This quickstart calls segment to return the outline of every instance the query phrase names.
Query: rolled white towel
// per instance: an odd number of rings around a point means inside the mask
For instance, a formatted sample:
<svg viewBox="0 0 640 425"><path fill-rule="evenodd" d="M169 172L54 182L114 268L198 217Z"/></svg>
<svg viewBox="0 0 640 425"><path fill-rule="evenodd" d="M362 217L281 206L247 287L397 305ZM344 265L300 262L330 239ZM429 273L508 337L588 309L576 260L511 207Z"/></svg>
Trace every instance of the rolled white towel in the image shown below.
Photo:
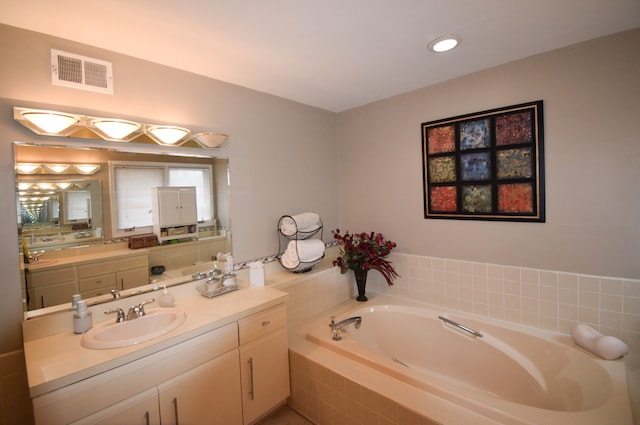
<svg viewBox="0 0 640 425"><path fill-rule="evenodd" d="M295 234L299 231L309 232L318 229L320 226L320 218L317 213L307 212L283 218L280 223L280 231L287 236L291 236Z"/></svg>
<svg viewBox="0 0 640 425"><path fill-rule="evenodd" d="M575 324L571 330L571 336L576 344L601 357L607 360L615 360L627 354L629 350L627 345L621 340L612 336L606 336L589 326L584 324Z"/></svg>
<svg viewBox="0 0 640 425"><path fill-rule="evenodd" d="M294 240L289 242L286 249L281 258L282 264L287 268L292 269L297 267L302 262L311 262L320 258L324 255L325 247L324 243L318 239L312 239L308 240Z"/></svg>

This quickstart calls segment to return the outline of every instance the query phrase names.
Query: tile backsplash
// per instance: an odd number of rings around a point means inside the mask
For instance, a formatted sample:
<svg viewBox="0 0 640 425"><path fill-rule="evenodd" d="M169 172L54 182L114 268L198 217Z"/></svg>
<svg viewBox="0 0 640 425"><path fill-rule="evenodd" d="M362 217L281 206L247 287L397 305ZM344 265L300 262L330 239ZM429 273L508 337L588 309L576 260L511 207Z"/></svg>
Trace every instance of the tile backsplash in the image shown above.
<svg viewBox="0 0 640 425"><path fill-rule="evenodd" d="M567 334L575 323L585 323L605 334L621 338L631 346L640 348L640 280L587 275L540 269L535 269L404 254L391 254L390 259L395 264L400 275L394 286L389 287L378 273L372 273L368 290L446 307L493 318Z"/></svg>
<svg viewBox="0 0 640 425"><path fill-rule="evenodd" d="M640 348L640 280L569 273L542 269L535 269L449 259L392 253L389 258L394 264L401 277L390 288L378 272L369 273L366 292L381 293L547 330L568 334L575 323L585 323L605 334L621 338L631 347ZM291 324L324 310L354 295L355 287L353 273L340 274L336 267L325 271L302 276L291 283L279 288L289 292L291 298L289 316Z"/></svg>

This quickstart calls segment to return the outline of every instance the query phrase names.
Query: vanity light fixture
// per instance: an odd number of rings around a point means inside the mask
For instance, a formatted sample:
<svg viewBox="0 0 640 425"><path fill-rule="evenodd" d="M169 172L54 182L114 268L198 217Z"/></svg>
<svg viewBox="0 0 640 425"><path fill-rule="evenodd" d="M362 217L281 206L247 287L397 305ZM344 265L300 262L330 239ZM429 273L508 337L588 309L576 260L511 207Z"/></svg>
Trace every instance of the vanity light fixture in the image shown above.
<svg viewBox="0 0 640 425"><path fill-rule="evenodd" d="M87 127L101 137L106 140L122 142L127 142L142 134L142 125L132 121L118 119L102 118L87 118Z"/></svg>
<svg viewBox="0 0 640 425"><path fill-rule="evenodd" d="M223 147L228 143L229 137L227 134L215 132L201 132L194 135L193 138L197 143L203 147L208 148L215 149L219 149Z"/></svg>
<svg viewBox="0 0 640 425"><path fill-rule="evenodd" d="M69 164L44 164L46 168L55 174L63 174L66 170L70 168L72 166Z"/></svg>
<svg viewBox="0 0 640 425"><path fill-rule="evenodd" d="M18 185L18 189L21 191L25 191L30 189L32 185L32 183L26 182L19 182Z"/></svg>
<svg viewBox="0 0 640 425"><path fill-rule="evenodd" d="M14 120L39 135L56 136L90 139L101 139L110 141L121 142L147 143L154 142L160 145L176 147L181 146L191 148L220 149L228 143L230 137L226 134L218 132L194 130L172 125L153 125L116 118L105 118L93 116L87 116L55 111L32 109L21 107L13 107Z"/></svg>
<svg viewBox="0 0 640 425"><path fill-rule="evenodd" d="M54 111L31 109L23 109L19 111L19 118L14 117L20 123L34 132L41 135L46 135L65 136L77 130L78 126L84 126L83 117L77 115Z"/></svg>
<svg viewBox="0 0 640 425"><path fill-rule="evenodd" d="M93 174L100 170L100 165L94 164L74 164L73 166L76 171L80 174L88 175Z"/></svg>
<svg viewBox="0 0 640 425"><path fill-rule="evenodd" d="M100 170L100 164L51 164L45 163L41 164L25 163L16 163L16 170L17 174L66 174L64 175L73 174L77 174L90 175L95 173Z"/></svg>
<svg viewBox="0 0 640 425"><path fill-rule="evenodd" d="M166 146L178 146L185 142L191 138L191 131L182 127L163 125L155 125L146 127L145 133L157 143Z"/></svg>
<svg viewBox="0 0 640 425"><path fill-rule="evenodd" d="M431 41L428 45L429 51L437 53L442 53L450 51L456 47L461 43L462 39L459 35L453 34L439 37Z"/></svg>
<svg viewBox="0 0 640 425"><path fill-rule="evenodd" d="M22 163L18 163L16 167L20 175L21 174L34 174L41 169L41 164Z"/></svg>

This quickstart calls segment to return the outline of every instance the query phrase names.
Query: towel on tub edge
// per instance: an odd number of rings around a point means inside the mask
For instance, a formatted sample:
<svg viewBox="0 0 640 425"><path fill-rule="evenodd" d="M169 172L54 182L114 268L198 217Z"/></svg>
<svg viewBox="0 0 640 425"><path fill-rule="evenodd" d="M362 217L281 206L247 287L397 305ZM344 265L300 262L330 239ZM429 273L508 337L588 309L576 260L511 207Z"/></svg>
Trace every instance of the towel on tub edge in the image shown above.
<svg viewBox="0 0 640 425"><path fill-rule="evenodd" d="M289 242L286 249L281 258L282 264L287 268L292 269L297 267L302 262L311 262L320 258L324 255L325 247L324 242L318 239L311 239L307 240L293 240Z"/></svg>
<svg viewBox="0 0 640 425"><path fill-rule="evenodd" d="M612 336L605 336L593 328L585 324L575 324L571 330L571 335L575 343L580 346L606 360L615 360L627 354L629 350L627 345L621 340Z"/></svg>
<svg viewBox="0 0 640 425"><path fill-rule="evenodd" d="M310 232L319 228L320 226L320 218L317 213L307 212L283 218L280 224L280 231L287 236L292 236L299 232Z"/></svg>

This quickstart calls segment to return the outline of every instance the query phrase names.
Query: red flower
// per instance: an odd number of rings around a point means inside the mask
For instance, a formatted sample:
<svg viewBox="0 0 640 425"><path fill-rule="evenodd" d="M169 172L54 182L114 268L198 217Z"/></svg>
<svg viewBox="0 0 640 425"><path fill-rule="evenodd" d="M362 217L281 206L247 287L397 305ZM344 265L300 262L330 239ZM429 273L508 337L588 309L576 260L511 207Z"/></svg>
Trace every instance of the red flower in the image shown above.
<svg viewBox="0 0 640 425"><path fill-rule="evenodd" d="M393 285L393 280L399 276L391 264L385 257L390 254L391 250L396 247L396 243L391 241L386 241L381 233L368 233L351 234L348 232L343 235L340 234L340 230L336 229L333 233L334 239L339 240L341 245L340 252L342 254L333 261L333 265L341 268L341 273L345 273L349 270L377 270L382 274L389 286Z"/></svg>

